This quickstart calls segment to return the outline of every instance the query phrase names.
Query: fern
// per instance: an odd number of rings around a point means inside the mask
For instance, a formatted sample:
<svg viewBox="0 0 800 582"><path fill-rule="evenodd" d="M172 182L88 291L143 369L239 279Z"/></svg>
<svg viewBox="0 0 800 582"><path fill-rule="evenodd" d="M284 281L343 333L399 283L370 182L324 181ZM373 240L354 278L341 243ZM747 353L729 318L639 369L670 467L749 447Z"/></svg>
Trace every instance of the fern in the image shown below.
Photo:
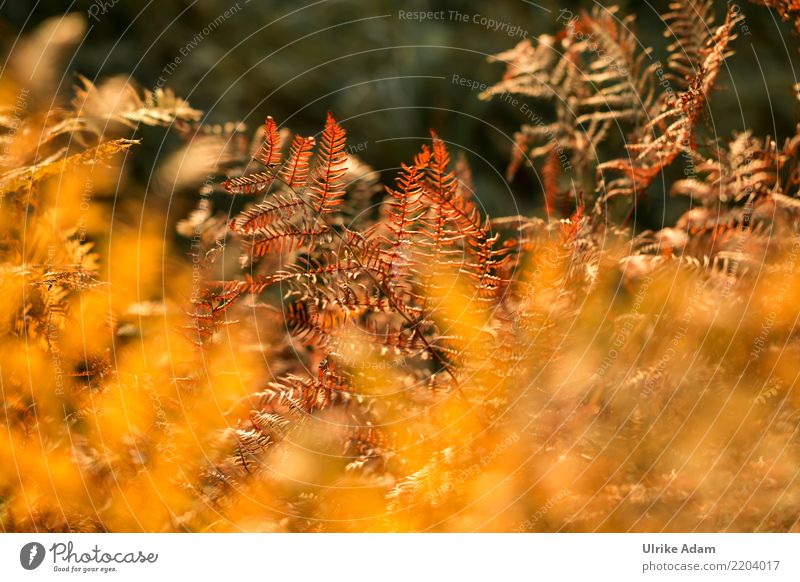
<svg viewBox="0 0 800 582"><path fill-rule="evenodd" d="M669 6L670 11L661 17L668 26L664 33L665 37L673 39L667 49L669 53L669 66L672 72L666 76L670 83L682 90L686 90L690 80L697 76L703 65L710 45L712 41L714 21L714 4L712 0L690 0L682 2L672 2Z"/></svg>
<svg viewBox="0 0 800 582"><path fill-rule="evenodd" d="M653 106L654 93L651 67L646 65L651 51L639 49L632 27L633 17L618 19L614 8L596 7L591 14L585 14L568 24L560 37L541 37L535 50L526 38L515 49L498 54L489 60L507 63L505 79L482 93L480 98L487 99L506 92L534 98L551 100L556 110L555 119L552 123L538 118L535 124L525 124L516 136L507 178L512 179L528 155L533 161L539 158L557 158L564 171L574 174L573 183L580 184L585 180L584 172L596 156L593 145L601 143L614 124L629 123L635 131L640 128ZM551 198L556 198L555 192L551 191Z"/></svg>
<svg viewBox="0 0 800 582"><path fill-rule="evenodd" d="M266 192L275 180L275 175L271 172L259 172L236 178L230 178L225 181L224 186L225 190L231 194L256 194Z"/></svg>
<svg viewBox="0 0 800 582"><path fill-rule="evenodd" d="M255 158L268 168L272 168L280 163L282 158L281 145L281 140L276 123L270 115L266 121L264 127L264 143Z"/></svg>
<svg viewBox="0 0 800 582"><path fill-rule="evenodd" d="M79 75L80 86L76 87L72 105L78 116L119 122L131 127L141 124L149 126L168 126L177 125L185 129L193 122L197 122L202 115L200 111L192 108L187 101L177 96L171 89L159 88L153 91L145 90L141 94L129 83L119 84L117 79L109 81L106 86L97 87L86 77Z"/></svg>
<svg viewBox="0 0 800 582"><path fill-rule="evenodd" d="M141 143L137 140L121 139L104 142L95 147L68 157L61 157L62 152L37 164L25 167L7 171L0 175L0 196L16 192L22 189L28 188L34 183L40 182L49 177L60 174L69 169L87 165L93 165L99 162L104 162L122 152L127 151L131 146Z"/></svg>
<svg viewBox="0 0 800 582"><path fill-rule="evenodd" d="M342 202L341 198L344 193L344 183L342 179L347 170L345 149L346 141L346 133L329 112L324 130L322 134L320 148L316 167L312 177L313 183L309 189L309 193L313 203L315 212L322 214L331 214Z"/></svg>
<svg viewBox="0 0 800 582"><path fill-rule="evenodd" d="M316 142L313 137L304 138L296 135L291 147L291 151L289 159L279 173L280 180L291 188L297 188L302 187L306 183L310 169L309 161L311 157L313 148Z"/></svg>
<svg viewBox="0 0 800 582"><path fill-rule="evenodd" d="M604 204L616 196L630 196L637 197L643 194L665 167L671 165L681 154L692 157L697 147L695 131L709 95L714 86L722 64L728 53L728 43L734 38L733 29L741 17L736 15L733 8L729 8L726 22L718 28L708 42L707 53L701 68L689 84L687 89L673 98L666 99L660 113L648 122L644 139L626 145L630 156L598 164L598 173L602 175L608 172L621 173L623 177L610 180L602 179L598 181L598 204Z"/></svg>

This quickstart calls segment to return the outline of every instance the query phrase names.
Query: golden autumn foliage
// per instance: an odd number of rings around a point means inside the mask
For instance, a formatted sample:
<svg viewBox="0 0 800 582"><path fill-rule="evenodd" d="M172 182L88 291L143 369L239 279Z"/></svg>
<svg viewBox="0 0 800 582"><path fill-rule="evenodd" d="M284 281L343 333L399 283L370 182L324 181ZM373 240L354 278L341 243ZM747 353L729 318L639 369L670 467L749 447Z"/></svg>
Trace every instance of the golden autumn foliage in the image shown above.
<svg viewBox="0 0 800 582"><path fill-rule="evenodd" d="M293 136L270 117L250 145L239 124L210 128L187 102L166 91L141 92L119 77L95 84L81 77L71 104L49 109L10 73L0 81L0 394L4 406L0 418L0 522L4 531L402 531L797 531L800 514L800 405L797 321L800 287L797 183L798 136L781 145L745 134L718 144L704 138L701 115L734 40L732 14L705 36L693 62L673 60L674 75L694 66L696 77L674 83L672 95L655 94L645 80L603 75L595 53L573 37L581 31L598 35L628 64L625 75L647 75L638 47L600 14L584 15L558 37L576 77L566 80L564 63L525 42L499 57L509 69L487 98L508 92L538 99L541 83L563 84L582 117L519 130L510 176L524 166L545 165L548 220L522 216L490 218L481 213L468 168L436 133L384 188L373 170L346 151L346 128L329 114L318 136ZM201 195L195 211L175 225L151 212L129 179L125 158L136 155L138 125L168 128L187 142L156 171L158 188L198 187ZM695 169L672 190L698 201L677 223L655 232L634 233L625 216L666 167L686 163ZM629 124L628 156L596 160L585 135L601 141L611 122ZM623 102L644 89L648 110L631 113ZM563 143L572 168L562 166L549 135Z"/></svg>

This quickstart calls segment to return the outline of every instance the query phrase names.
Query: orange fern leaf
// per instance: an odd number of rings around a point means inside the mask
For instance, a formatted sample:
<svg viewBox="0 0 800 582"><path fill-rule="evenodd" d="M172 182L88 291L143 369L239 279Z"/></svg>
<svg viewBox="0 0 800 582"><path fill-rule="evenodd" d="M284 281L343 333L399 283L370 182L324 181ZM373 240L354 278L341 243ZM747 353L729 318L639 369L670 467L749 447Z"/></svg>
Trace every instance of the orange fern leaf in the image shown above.
<svg viewBox="0 0 800 582"><path fill-rule="evenodd" d="M585 209L582 196L581 196L577 207L572 216L561 224L560 233L561 242L564 247L570 246L576 239L585 214Z"/></svg>
<svg viewBox="0 0 800 582"><path fill-rule="evenodd" d="M433 140L431 162L428 168L428 174L430 177L430 183L433 187L437 198L450 200L457 192L458 186L455 176L455 172L449 170L451 160L450 155L445 144L432 129L431 134Z"/></svg>
<svg viewBox="0 0 800 582"><path fill-rule="evenodd" d="M269 172L258 172L235 178L228 178L224 184L224 189L231 194L257 194L265 191L271 186L275 179L275 175Z"/></svg>
<svg viewBox="0 0 800 582"><path fill-rule="evenodd" d="M246 241L246 246L251 257L259 257L268 254L290 252L307 245L310 249L314 247L316 240L328 230L324 224L310 225L303 224L297 225L280 220L276 223L258 230L250 240Z"/></svg>
<svg viewBox="0 0 800 582"><path fill-rule="evenodd" d="M310 195L314 203L315 211L322 214L332 213L342 202L342 197L345 191L343 177L347 170L347 155L345 151L346 132L336 121L329 111L327 118L326 125L321 138L321 144L315 173L312 180L313 184L310 189Z"/></svg>
<svg viewBox="0 0 800 582"><path fill-rule="evenodd" d="M707 45L713 33L714 13L713 0L684 0L670 2L669 7L670 11L661 17L668 27L664 34L674 39L668 47L670 54L668 63L672 72L669 77L680 89L685 89L688 81L695 77L702 66L707 52Z"/></svg>
<svg viewBox="0 0 800 582"><path fill-rule="evenodd" d="M295 136L290 149L290 155L287 162L278 174L280 180L292 188L296 188L305 185L309 173L310 167L309 162L315 142L314 137L307 137Z"/></svg>
<svg viewBox="0 0 800 582"><path fill-rule="evenodd" d="M421 182L422 176L420 169L416 164L409 166L402 163L402 171L397 180L398 189L386 187L387 193L392 197L386 203L389 221L387 226L394 236L392 240L386 239L391 247L388 260L390 271L398 268L406 248L411 243L411 237L416 234L415 223L423 209L420 198L423 190Z"/></svg>
<svg viewBox="0 0 800 582"><path fill-rule="evenodd" d="M645 192L664 168L672 164L682 153L690 157L696 149L696 129L709 95L714 87L724 61L731 53L728 45L735 38L734 27L743 18L730 6L725 23L718 27L707 43L706 54L702 67L688 85L687 90L664 102L663 111L648 122L645 140L625 145L632 156L603 163L598 166L600 176L610 170L624 175L601 185L606 190L600 201L622 195L639 197Z"/></svg>
<svg viewBox="0 0 800 582"><path fill-rule="evenodd" d="M277 194L269 199L255 205L244 211L230 223L230 229L234 232L245 234L250 234L267 227L282 218L286 218L295 214L304 207L304 201L292 194L283 195Z"/></svg>
<svg viewBox="0 0 800 582"><path fill-rule="evenodd" d="M268 167L272 167L278 165L281 161L282 155L280 145L280 134L279 136L277 125L272 117L268 116L264 125L264 143L256 156L256 160Z"/></svg>

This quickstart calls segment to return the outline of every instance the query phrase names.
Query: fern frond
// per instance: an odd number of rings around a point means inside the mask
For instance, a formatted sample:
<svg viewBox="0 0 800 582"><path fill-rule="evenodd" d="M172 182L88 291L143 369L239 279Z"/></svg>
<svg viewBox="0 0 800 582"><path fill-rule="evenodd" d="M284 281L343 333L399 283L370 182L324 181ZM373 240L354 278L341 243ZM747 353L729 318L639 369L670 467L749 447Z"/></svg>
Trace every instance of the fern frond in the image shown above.
<svg viewBox="0 0 800 582"><path fill-rule="evenodd" d="M548 35L541 35L535 47L529 39L522 40L513 48L489 57L487 61L506 63L506 69L502 81L490 87L480 94L480 98L486 100L503 93L518 94L534 97L548 99L552 98L555 89L550 82L553 71L558 62L558 55L555 49L556 39Z"/></svg>
<svg viewBox="0 0 800 582"><path fill-rule="evenodd" d="M86 77L79 75L80 86L76 87L72 105L80 118L112 119L131 127L141 124L149 126L167 126L179 123L197 122L202 118L202 112L191 107L187 101L177 96L170 88L158 88L154 91L144 90L141 97L132 85L118 78L109 80L110 89L106 91L103 85L98 88ZM124 82L123 86L116 86L120 82Z"/></svg>
<svg viewBox="0 0 800 582"><path fill-rule="evenodd" d="M664 32L664 37L673 39L667 48L669 52L668 64L672 72L666 77L681 90L687 89L690 81L697 76L703 65L708 52L709 43L713 34L714 19L714 11L713 0L682 0L669 3L669 11L662 16L662 20L666 23L667 28Z"/></svg>
<svg viewBox="0 0 800 582"><path fill-rule="evenodd" d="M479 245L486 234L477 208L472 201L460 195L458 183L455 177L455 172L450 170L450 155L444 143L433 133L433 144L430 161L427 168L427 174L423 184L422 196L436 210L443 213L443 218L454 223L457 232L456 236L463 237Z"/></svg>
<svg viewBox="0 0 800 582"><path fill-rule="evenodd" d="M229 225L232 231L241 234L251 234L265 229L279 220L289 218L305 208L304 201L291 192L276 194L264 201L254 205L239 214Z"/></svg>
<svg viewBox="0 0 800 582"><path fill-rule="evenodd" d="M466 272L473 283L473 288L477 296L478 302L493 304L501 295L508 282L507 280L497 274L510 262L509 249L505 248L498 249L494 248L500 238L499 234L491 237L486 237L481 245L476 251L477 259L475 263L468 263L465 268Z"/></svg>
<svg viewBox="0 0 800 582"><path fill-rule="evenodd" d="M305 246L311 249L319 238L329 232L329 226L319 222L311 223L304 221L298 225L282 219L276 219L275 221L265 226L252 230L244 242L249 257L260 257L269 254L281 254L290 252Z"/></svg>
<svg viewBox="0 0 800 582"><path fill-rule="evenodd" d="M692 196L708 206L715 206L719 203L737 203L745 200L750 202L771 192L778 185L778 173L784 163L774 141L754 139L748 131L737 136L725 147L719 148L716 159L701 160L695 165L698 176L703 176L702 180L697 177L678 181L673 184L672 194Z"/></svg>
<svg viewBox="0 0 800 582"><path fill-rule="evenodd" d="M576 30L584 32L572 50L580 52L587 61L583 68L583 81L590 85L586 95L577 101L579 108L591 110L577 117L577 124L589 124L590 135L603 136L606 130L602 126L611 121L641 121L650 109L654 93L651 70L648 64L650 49L640 50L634 30L635 17L629 16L621 19L616 16L617 9L598 7L578 21Z"/></svg>
<svg viewBox="0 0 800 582"><path fill-rule="evenodd" d="M273 183L276 177L274 173L269 170L264 172L258 172L235 178L228 178L224 183L224 190L230 194L243 194L247 195L265 192Z"/></svg>
<svg viewBox="0 0 800 582"><path fill-rule="evenodd" d="M390 450L392 446L391 440L385 431L369 425L352 427L345 436L345 457L353 459L346 466L345 470L350 472L359 470L365 473L384 469L392 454Z"/></svg>
<svg viewBox="0 0 800 582"><path fill-rule="evenodd" d="M649 49L641 49L633 30L633 17L617 18L615 8L599 7L570 22L558 37L543 36L535 49L527 40L489 60L502 60L508 64L504 80L480 94L483 100L506 92L552 101L556 119L546 121L532 111L526 115L527 121L515 135L510 162L506 174L508 180L512 179L527 159L534 163L541 158L545 159L549 177L555 177L555 163L561 164L560 170L581 183L585 170L592 166L597 156L594 146L603 142L611 128L623 122L631 126L630 137L637 134L646 121L655 100L655 87ZM551 179L544 195L548 212L552 212L556 193Z"/></svg>
<svg viewBox="0 0 800 582"><path fill-rule="evenodd" d="M49 177L69 170L76 167L91 165L104 162L116 155L127 151L134 145L140 144L140 140L124 139L117 139L104 142L95 147L65 158L46 161L32 166L8 171L0 175L0 197L29 186L33 183L39 182Z"/></svg>
<svg viewBox="0 0 800 582"><path fill-rule="evenodd" d="M198 121L202 115L201 111L193 109L186 100L178 96L170 88L158 88L154 91L144 90L144 105L137 110L126 113L124 117L130 121L140 122L149 125L160 125L169 124L177 120L188 121Z"/></svg>
<svg viewBox="0 0 800 582"><path fill-rule="evenodd" d="M281 144L281 140L276 123L272 117L268 116L265 122L263 130L264 137L264 141L255 158L267 168L271 168L280 164L282 157Z"/></svg>
<svg viewBox="0 0 800 582"><path fill-rule="evenodd" d="M304 345L311 345L315 343L322 343L327 339L327 335L319 321L318 312L315 305L311 302L296 302L288 304L284 315L286 324L292 334L303 342Z"/></svg>
<svg viewBox="0 0 800 582"><path fill-rule="evenodd" d="M255 400L262 411L266 412L283 406L291 410L307 413L323 410L331 406L341 405L346 406L352 402L353 395L336 375L324 373L321 379L302 378L294 375L290 375L276 382L271 382L266 389L253 395L251 399Z"/></svg>
<svg viewBox="0 0 800 582"><path fill-rule="evenodd" d="M778 207L796 214L800 214L800 199L788 196L778 193L772 193L771 198Z"/></svg>
<svg viewBox="0 0 800 582"><path fill-rule="evenodd" d="M291 421L279 415L254 410L250 412L250 420L254 427L263 434L281 436L283 436L287 429Z"/></svg>
<svg viewBox="0 0 800 582"><path fill-rule="evenodd" d="M260 457L271 443L270 436L263 434L260 430L254 429L247 430L239 429L235 429L233 433L236 440L236 450L234 456L234 463L238 465L248 473L252 473L255 468L260 464Z"/></svg>
<svg viewBox="0 0 800 582"><path fill-rule="evenodd" d="M416 222L423 210L421 196L423 191L421 169L415 164L410 165L402 164L402 170L396 181L397 189L386 187L387 192L391 197L385 204L387 210L388 220L387 226L393 237L384 237L385 242L390 246L387 255L387 265L388 269L384 276L385 281L391 276L396 277L407 269L410 260L409 249L414 236L419 233L416 229Z"/></svg>
<svg viewBox="0 0 800 582"><path fill-rule="evenodd" d="M734 7L729 7L725 23L719 26L707 43L707 53L701 69L689 84L688 89L673 99L665 101L661 113L649 121L645 138L626 145L631 157L604 162L598 166L598 189L603 193L598 199L598 207L615 196L638 196L645 192L664 168L672 164L682 153L691 159L696 149L696 128L707 99L714 87L723 62L730 54L728 45L736 37L732 30L742 17L735 12ZM622 177L608 181L603 174L609 171L621 172Z"/></svg>
<svg viewBox="0 0 800 582"><path fill-rule="evenodd" d="M309 161L313 152L313 148L316 143L314 137L307 137L295 136L291 146L289 158L277 174L280 180L291 188L295 189L305 185L310 169Z"/></svg>
<svg viewBox="0 0 800 582"><path fill-rule="evenodd" d="M347 171L346 136L346 131L337 123L332 114L328 113L325 129L322 134L317 162L309 191L316 212L320 214L329 214L335 211L342 202L342 197L345 192L343 177Z"/></svg>

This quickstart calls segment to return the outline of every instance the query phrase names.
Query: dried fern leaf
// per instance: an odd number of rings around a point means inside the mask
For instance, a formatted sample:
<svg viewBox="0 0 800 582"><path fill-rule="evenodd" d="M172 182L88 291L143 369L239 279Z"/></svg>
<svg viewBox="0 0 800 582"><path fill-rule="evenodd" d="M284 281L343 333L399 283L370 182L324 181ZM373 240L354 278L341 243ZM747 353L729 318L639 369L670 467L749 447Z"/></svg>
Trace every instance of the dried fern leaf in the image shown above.
<svg viewBox="0 0 800 582"><path fill-rule="evenodd" d="M256 160L269 168L276 166L281 162L282 157L281 144L281 140L276 123L272 117L268 116L264 125L264 142L256 155Z"/></svg>
<svg viewBox="0 0 800 582"><path fill-rule="evenodd" d="M56 161L50 161L24 168L6 172L0 176L0 196L20 190L44 179L76 167L105 162L120 153L126 152L132 146L140 143L140 140L124 139L117 139L101 143L95 147Z"/></svg>
<svg viewBox="0 0 800 582"><path fill-rule="evenodd" d="M347 171L346 132L336 121L332 115L328 113L326 125L321 137L318 157L309 192L315 211L320 214L329 214L337 210L342 202L342 197L345 193L343 177Z"/></svg>

